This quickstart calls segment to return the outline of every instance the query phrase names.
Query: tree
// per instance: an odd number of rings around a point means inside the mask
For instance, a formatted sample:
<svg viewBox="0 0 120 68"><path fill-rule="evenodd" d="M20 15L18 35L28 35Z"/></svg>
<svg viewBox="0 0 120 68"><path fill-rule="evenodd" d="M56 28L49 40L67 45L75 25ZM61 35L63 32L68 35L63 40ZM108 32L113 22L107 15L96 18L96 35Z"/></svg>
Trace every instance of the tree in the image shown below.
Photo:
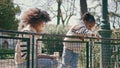
<svg viewBox="0 0 120 68"><path fill-rule="evenodd" d="M81 16L86 12L88 11L87 8L87 4L86 0L80 0L80 8L81 14L80 12Z"/></svg>
<svg viewBox="0 0 120 68"><path fill-rule="evenodd" d="M57 0L58 5L57 18L57 25L61 24L60 23L61 10L61 6L62 0Z"/></svg>
<svg viewBox="0 0 120 68"><path fill-rule="evenodd" d="M111 1L113 5L111 5L113 6L107 5L111 7L108 8L113 9L109 11L109 15L110 21L112 25L112 27L113 29L118 28L120 28L120 22L119 24L120 20L119 22L120 16L120 15L119 11L120 13L119 6L120 5L119 0L117 1L118 0L113 0ZM114 6L114 10L113 8Z"/></svg>
<svg viewBox="0 0 120 68"><path fill-rule="evenodd" d="M35 7L39 8L43 10L45 10L50 14L51 18L53 21L54 23L55 21L55 24L59 25L60 24L67 25L72 17L75 16L77 11L77 6L79 5L75 6L77 2L76 0L33 0L30 2L33 2ZM22 2L18 1L18 4L16 1L16 5L17 3L21 8L25 8L26 9L25 7L29 7L28 8L32 6L33 5L28 4L30 5L27 5Z"/></svg>
<svg viewBox="0 0 120 68"><path fill-rule="evenodd" d="M65 1L61 0L58 0L57 4L58 2L58 8L57 21L57 25L61 24L60 23L60 19L63 25L68 24L71 17L75 15L74 11L75 13L75 7L76 9L75 4L75 0L70 0L66 2ZM64 2L62 5L62 1ZM66 4L64 3L68 3ZM67 7L65 6L67 5Z"/></svg>
<svg viewBox="0 0 120 68"><path fill-rule="evenodd" d="M87 8L87 4L86 0L80 0L80 16L82 17L84 13L88 11ZM87 64L86 66L88 67L90 65ZM89 63L88 61L87 63Z"/></svg>
<svg viewBox="0 0 120 68"><path fill-rule="evenodd" d="M12 1L10 0L0 0L0 29L11 30L17 30L17 27L18 21L15 16L18 11L20 11L19 7L17 5L16 9Z"/></svg>
<svg viewBox="0 0 120 68"><path fill-rule="evenodd" d="M77 11L76 6L75 6L76 3L75 2L76 2L76 0L56 0L56 2L54 2L54 0L53 0L53 2L50 0L50 2L48 1L47 2L49 2L48 5L47 11L50 11L51 14L52 15L52 18L57 18L57 25L63 24L63 25L67 25L69 23L69 20L72 18L72 16L74 16L76 14L75 11ZM50 5L57 5L57 9L54 8L54 6L50 6ZM55 4L52 4L55 3ZM56 4L56 3L58 3Z"/></svg>

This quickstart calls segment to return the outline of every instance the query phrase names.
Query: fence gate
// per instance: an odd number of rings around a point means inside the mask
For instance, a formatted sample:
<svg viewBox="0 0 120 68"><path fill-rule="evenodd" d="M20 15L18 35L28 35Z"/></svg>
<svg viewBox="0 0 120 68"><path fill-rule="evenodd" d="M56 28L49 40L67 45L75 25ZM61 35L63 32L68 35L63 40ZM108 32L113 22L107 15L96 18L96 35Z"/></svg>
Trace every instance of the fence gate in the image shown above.
<svg viewBox="0 0 120 68"><path fill-rule="evenodd" d="M30 64L29 61L30 63L29 58L29 53L30 49L29 51L30 48L29 47L30 43L30 39L28 38L23 38L15 37L9 36L11 37L7 36L0 36L0 68L16 68L15 60L14 59L15 51L16 41L19 40L23 41L27 43L27 51L26 49L27 53L27 66L26 64L27 68L30 68Z"/></svg>

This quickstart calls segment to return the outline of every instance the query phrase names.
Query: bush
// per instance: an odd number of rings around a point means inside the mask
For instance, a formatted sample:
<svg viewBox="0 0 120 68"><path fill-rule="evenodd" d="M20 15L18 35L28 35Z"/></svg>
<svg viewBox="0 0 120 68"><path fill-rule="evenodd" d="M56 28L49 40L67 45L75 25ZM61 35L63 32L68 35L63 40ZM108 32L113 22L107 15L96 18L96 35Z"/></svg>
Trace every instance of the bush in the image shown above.
<svg viewBox="0 0 120 68"><path fill-rule="evenodd" d="M0 49L0 59L11 58L15 57L14 56L15 51L12 49L2 49L4 48Z"/></svg>
<svg viewBox="0 0 120 68"><path fill-rule="evenodd" d="M60 56L61 54L62 56L63 46L62 42L59 42L63 40L63 36L62 38L60 35L65 35L68 30L68 28L61 25L58 26L54 25L49 25L44 28L44 33L51 34L55 34L56 35L57 33L58 36L53 36L55 35L51 36L44 36L41 38L49 40L47 41L43 41L44 47L43 45L43 50L45 53L45 51L49 54L53 54L55 52L60 52ZM57 40L55 41L50 41L52 40ZM59 34L59 35L58 35L58 34Z"/></svg>

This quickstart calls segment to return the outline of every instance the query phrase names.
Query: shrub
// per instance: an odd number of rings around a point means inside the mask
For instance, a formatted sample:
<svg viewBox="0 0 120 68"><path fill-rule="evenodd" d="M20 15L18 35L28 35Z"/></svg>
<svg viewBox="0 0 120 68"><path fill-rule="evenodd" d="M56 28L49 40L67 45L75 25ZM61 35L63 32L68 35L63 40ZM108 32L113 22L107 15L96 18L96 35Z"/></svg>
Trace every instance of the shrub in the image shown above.
<svg viewBox="0 0 120 68"><path fill-rule="evenodd" d="M14 56L15 51L12 49L2 49L4 48L0 49L0 59L11 58L15 57Z"/></svg>
<svg viewBox="0 0 120 68"><path fill-rule="evenodd" d="M45 27L43 31L44 31L44 33L47 33L47 34L52 34L53 36L44 36L42 37L43 39L47 39L48 41L43 41L44 46L43 46L43 50L44 52L46 51L48 54L53 54L54 52L60 52L60 56L62 54L62 51L63 51L63 45L62 42L59 42L63 40L63 37L61 36L60 35L65 35L68 30L68 28L61 25L57 26L56 25L49 25ZM51 41L51 40L56 40L56 41ZM53 34L55 34L54 36ZM59 34L59 35L58 35ZM56 35L57 35L57 36Z"/></svg>

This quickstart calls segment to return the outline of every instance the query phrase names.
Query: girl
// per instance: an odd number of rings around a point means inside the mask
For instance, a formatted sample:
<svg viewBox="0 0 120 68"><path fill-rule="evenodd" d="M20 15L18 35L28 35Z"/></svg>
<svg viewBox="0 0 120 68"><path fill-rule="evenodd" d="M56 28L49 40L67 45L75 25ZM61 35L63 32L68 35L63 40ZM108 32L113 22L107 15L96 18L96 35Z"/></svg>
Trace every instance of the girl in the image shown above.
<svg viewBox="0 0 120 68"><path fill-rule="evenodd" d="M24 13L21 18L22 22L24 25L21 26L20 24L19 27L20 25L19 29L21 29L18 31L25 32L35 33L39 33L43 30L42 29L49 20L50 22L50 19L49 14L45 11L41 11L40 9L36 8L31 8L29 9L25 12ZM35 64L36 64L36 60L35 62L36 58L38 62L38 68L51 68L52 60L53 59L56 57L46 56L48 55L42 55L41 49L42 49L41 47L43 46L39 45L38 46L38 54L36 54L36 40L41 37L35 35L34 37L35 41L34 39L34 64ZM28 48L26 47L28 46L24 47L21 45L26 45L24 42L19 40L17 43L15 50L15 63L17 64L17 68L25 68L27 67L26 62L27 52L22 52L24 51ZM31 52L32 48L32 44L31 46L32 42L32 37L31 35L27 35L23 34L25 35L19 35L19 37L28 38L30 38L30 60L31 60L32 56L32 50ZM37 56L41 59L37 59L36 57ZM53 62L55 65L57 62L56 60L55 63ZM29 61L31 62L29 63L33 62L33 61ZM20 28L23 27L22 29ZM35 66L36 66L36 65L33 65Z"/></svg>
<svg viewBox="0 0 120 68"><path fill-rule="evenodd" d="M94 16L89 13L85 13L82 18L82 20L79 24L75 25L72 27L70 29L67 33L66 35L73 36L71 35L76 36L74 35L79 36L80 36L80 39L70 38L67 37L63 40L67 40L71 41L74 40L72 41L79 40L83 40L84 38L84 36L95 36L95 35L92 30L92 28L93 28L95 24L95 20ZM62 57L62 63L59 68L77 68L79 55L81 48L81 43L76 43L64 42L63 45L64 43L64 47Z"/></svg>

